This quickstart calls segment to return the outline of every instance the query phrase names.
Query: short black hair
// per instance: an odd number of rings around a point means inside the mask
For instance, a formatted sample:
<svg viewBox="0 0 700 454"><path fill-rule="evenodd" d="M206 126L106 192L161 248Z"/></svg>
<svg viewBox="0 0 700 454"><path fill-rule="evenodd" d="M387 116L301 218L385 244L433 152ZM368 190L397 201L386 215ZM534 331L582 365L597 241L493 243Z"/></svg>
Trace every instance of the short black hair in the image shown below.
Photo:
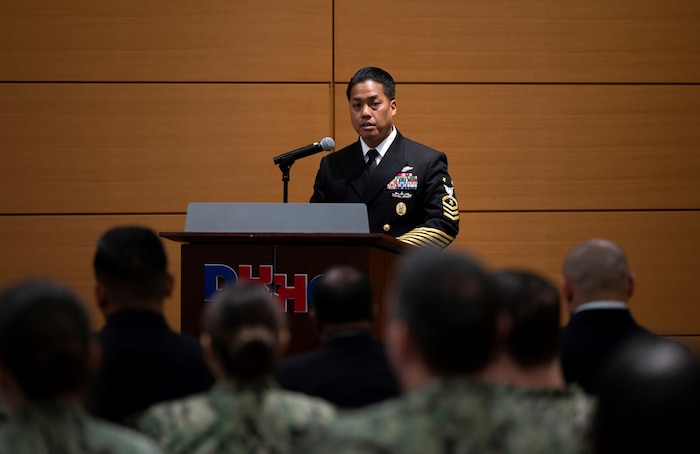
<svg viewBox="0 0 700 454"><path fill-rule="evenodd" d="M274 373L277 349L280 331L285 325L286 320L278 303L265 286L249 281L242 280L228 284L216 294L214 298L205 308L202 324L203 331L210 336L212 347L228 376L246 379L254 379L267 377Z"/></svg>
<svg viewBox="0 0 700 454"><path fill-rule="evenodd" d="M373 314L373 302L371 285L367 275L354 267L346 266L337 266L326 271L316 284L313 293L313 304L317 318L320 322L331 323L337 323L359 321L371 321Z"/></svg>
<svg viewBox="0 0 700 454"><path fill-rule="evenodd" d="M148 228L140 226L119 226L109 230L101 236L97 244L93 262L95 277L100 282L111 292L124 291L137 298L164 298L167 290L167 259L164 247L161 240L155 232Z"/></svg>
<svg viewBox="0 0 700 454"><path fill-rule="evenodd" d="M531 271L511 269L504 269L493 273L499 296L500 307L512 318L512 330L504 345L510 357L521 367L528 368L551 363L558 357L561 327L561 303L558 289L547 279Z"/></svg>
<svg viewBox="0 0 700 454"><path fill-rule="evenodd" d="M89 377L89 350L92 336L88 314L81 300L67 286L42 278L31 278L22 281L4 290L0 296L0 362L11 374L26 397L33 401L50 399L69 393L84 393Z"/></svg>
<svg viewBox="0 0 700 454"><path fill-rule="evenodd" d="M436 375L447 376L474 373L486 366L495 347L496 322L498 311L494 286L489 275L476 258L465 252L450 251L421 248L410 252L405 255L398 269L397 316L406 323L428 366Z"/></svg>
<svg viewBox="0 0 700 454"><path fill-rule="evenodd" d="M357 71L349 81L346 92L347 99L350 100L351 92L352 88L359 83L360 83L370 80L380 84L383 86L383 92L390 101L395 99L395 83L391 75L383 69L375 67L365 67Z"/></svg>

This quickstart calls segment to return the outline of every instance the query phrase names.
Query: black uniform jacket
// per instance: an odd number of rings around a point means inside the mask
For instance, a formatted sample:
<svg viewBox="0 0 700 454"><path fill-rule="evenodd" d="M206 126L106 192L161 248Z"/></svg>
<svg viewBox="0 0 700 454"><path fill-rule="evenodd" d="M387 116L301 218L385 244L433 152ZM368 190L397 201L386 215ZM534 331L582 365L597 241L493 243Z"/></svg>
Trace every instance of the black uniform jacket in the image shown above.
<svg viewBox="0 0 700 454"><path fill-rule="evenodd" d="M310 200L313 203L363 203L367 204L370 232L385 233L409 244L442 248L450 244L456 237L459 227L459 210L452 180L448 173L447 158L445 154L405 138L397 131L396 138L372 174L367 176L360 140L324 157L321 161L314 185L314 192Z"/></svg>
<svg viewBox="0 0 700 454"><path fill-rule="evenodd" d="M384 346L369 333L356 333L358 334L336 336L326 340L318 349L282 358L278 364L278 380L282 388L322 398L343 409L357 408L399 396L400 390L397 380L389 365Z"/></svg>
<svg viewBox="0 0 700 454"><path fill-rule="evenodd" d="M562 369L567 383L577 383L588 393L595 394L597 376L609 355L627 341L639 336L656 336L651 332L637 323L628 309L590 309L573 314L568 323L563 329L563 334L561 348L561 359Z"/></svg>

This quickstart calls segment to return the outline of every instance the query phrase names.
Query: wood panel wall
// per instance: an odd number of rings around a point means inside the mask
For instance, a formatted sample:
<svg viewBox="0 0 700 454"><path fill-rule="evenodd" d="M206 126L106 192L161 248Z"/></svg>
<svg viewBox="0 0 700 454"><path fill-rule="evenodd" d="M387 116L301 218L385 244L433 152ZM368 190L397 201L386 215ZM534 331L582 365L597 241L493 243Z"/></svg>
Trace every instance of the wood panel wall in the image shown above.
<svg viewBox="0 0 700 454"><path fill-rule="evenodd" d="M700 230L700 6L696 0L591 1L584 4L551 0L490 2L482 0L399 1L325 0L234 2L219 0L196 3L179 0L89 2L85 1L1 0L0 38L0 285L27 275L46 275L71 283L91 305L97 327L103 322L93 304L91 259L98 236L112 225L140 223L161 231L181 230L187 203L194 201L281 202L282 176L271 157L331 135L339 147L357 139L348 119L345 85L357 68L370 65L386 68L397 79L397 125L404 135L447 152L460 203L463 228L454 246L475 251L490 265L535 268L558 283L561 258L577 242L592 237L608 237L624 246L640 284L631 304L639 321L662 334L683 340L700 351L700 294L694 278L700 267L697 234ZM307 202L320 155L298 161L291 170L290 202ZM167 318L175 328L180 324L179 292L168 301ZM166 241L173 271L179 281L179 245Z"/></svg>

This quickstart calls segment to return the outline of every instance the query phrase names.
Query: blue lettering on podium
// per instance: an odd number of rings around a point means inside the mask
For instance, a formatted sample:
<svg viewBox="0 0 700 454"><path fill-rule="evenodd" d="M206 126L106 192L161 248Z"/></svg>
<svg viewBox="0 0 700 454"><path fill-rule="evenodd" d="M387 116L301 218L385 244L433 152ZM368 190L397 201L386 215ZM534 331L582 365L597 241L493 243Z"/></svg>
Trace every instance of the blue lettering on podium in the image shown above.
<svg viewBox="0 0 700 454"><path fill-rule="evenodd" d="M254 268L250 265L240 264L237 272L230 266L223 264L204 264L204 301L211 301L217 292L226 285L235 283L242 279L257 282L270 288L272 294L278 298L281 307L286 311L288 299L295 301L291 309L295 312L308 312L308 308L313 306L312 296L315 286L322 275L318 275L309 281L307 274L294 274L289 284L287 274L272 274L272 265L259 265L258 270L258 276L254 277Z"/></svg>
<svg viewBox="0 0 700 454"><path fill-rule="evenodd" d="M229 283L234 283L238 281L238 277L235 271L229 266L222 264L204 264L204 297L205 301L211 301L215 294L219 290Z"/></svg>

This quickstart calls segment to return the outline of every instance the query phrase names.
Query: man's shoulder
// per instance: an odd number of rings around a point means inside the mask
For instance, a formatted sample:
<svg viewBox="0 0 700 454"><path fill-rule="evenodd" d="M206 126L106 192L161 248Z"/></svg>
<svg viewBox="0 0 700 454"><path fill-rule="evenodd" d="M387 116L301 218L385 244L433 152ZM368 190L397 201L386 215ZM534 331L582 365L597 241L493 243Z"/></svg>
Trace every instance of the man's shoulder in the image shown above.
<svg viewBox="0 0 700 454"><path fill-rule="evenodd" d="M146 416L158 418L164 416L174 417L176 418L182 415L196 415L201 416L213 412L212 396L211 393L205 392L174 400L159 403L152 406L144 412L144 417Z"/></svg>
<svg viewBox="0 0 700 454"><path fill-rule="evenodd" d="M489 425L489 414L482 411L482 406L473 406L469 398L447 390L433 389L409 394L354 410L343 412L335 419L330 427L318 434L311 452L331 452L340 453L363 452L436 452L451 443L462 448L469 446L476 449L486 435L484 427Z"/></svg>
<svg viewBox="0 0 700 454"><path fill-rule="evenodd" d="M79 454L97 452L107 454L154 454L162 452L153 440L142 434L127 428L91 417L87 416L81 419L81 423L76 426L64 421L56 421L55 431L61 431L54 434L45 425L39 430L35 427L29 427L9 421L0 425L0 453L27 454L37 452L42 449L46 452L69 452Z"/></svg>
<svg viewBox="0 0 700 454"><path fill-rule="evenodd" d="M337 163L342 162L346 160L351 156L360 152L362 149L358 141L356 141L342 148L328 154L323 157L323 161L324 160L330 163Z"/></svg>
<svg viewBox="0 0 700 454"><path fill-rule="evenodd" d="M97 336L103 348L110 350L118 350L131 348L139 351L143 351L143 346L139 342L148 342L147 347L153 349L159 347L167 347L184 349L199 354L201 351L201 346L198 340L193 336L186 333L180 333L173 330L166 324L160 325L150 326L138 323L131 324L127 321L123 321L118 325L110 325L106 324L101 330L97 332Z"/></svg>
<svg viewBox="0 0 700 454"><path fill-rule="evenodd" d="M436 421L445 419L444 424L448 424L447 418L454 422L464 423L468 421L476 421L486 414L484 404L486 396L481 389L470 383L446 383L438 382L426 386L418 390L400 397L377 403L356 411L347 413L344 418L339 418L340 424L350 428L361 428L365 425L387 425L392 426L396 424L409 427L425 427Z"/></svg>
<svg viewBox="0 0 700 454"><path fill-rule="evenodd" d="M348 410L341 412L333 422L332 429L334 436L344 439L360 441L364 439L373 439L377 433L386 436L392 436L403 427L407 426L406 419L419 417L416 413L412 411L412 405L405 396L369 405L356 410Z"/></svg>
<svg viewBox="0 0 700 454"><path fill-rule="evenodd" d="M531 418L544 424L559 424L576 426L584 424L591 415L595 406L595 397L588 394L577 384L568 384L564 388L552 389L533 389L517 387L505 387L504 408L509 414L514 408L525 412L525 418Z"/></svg>
<svg viewBox="0 0 700 454"><path fill-rule="evenodd" d="M403 146L405 151L420 154L427 156L436 156L443 155L444 153L436 149L419 142L415 141L404 136L397 136L395 144Z"/></svg>
<svg viewBox="0 0 700 454"><path fill-rule="evenodd" d="M134 430L130 429L108 422L99 420L94 418L90 418L89 430L92 432L90 436L96 448L93 452L99 452L108 454L135 453L160 453L160 450L152 439Z"/></svg>
<svg viewBox="0 0 700 454"><path fill-rule="evenodd" d="M641 333L646 333L654 335L654 333L637 323L633 315L629 309L587 309L572 314L563 329L562 333L565 337L573 335L583 335L584 331L586 336L601 336L612 335L616 337L624 337L630 334L635 335Z"/></svg>
<svg viewBox="0 0 700 454"><path fill-rule="evenodd" d="M301 422L320 421L329 420L335 417L336 413L335 407L325 400L304 394L286 390L279 388L274 388L265 394L264 407L264 411L269 413L271 418L278 417L290 422Z"/></svg>
<svg viewBox="0 0 700 454"><path fill-rule="evenodd" d="M159 436L164 433L175 432L185 429L190 430L211 424L216 418L216 411L210 393L203 393L176 400L155 404L142 413L133 423L138 430L152 436Z"/></svg>
<svg viewBox="0 0 700 454"><path fill-rule="evenodd" d="M291 355L280 360L277 365L276 372L278 382L284 388L298 391L302 389L306 389L310 382L309 377L313 377L318 371L319 367L323 368L324 360L317 350Z"/></svg>
<svg viewBox="0 0 700 454"><path fill-rule="evenodd" d="M278 369L283 370L294 370L307 367L309 364L313 364L321 360L323 355L319 347L310 351L289 355L279 360L278 365Z"/></svg>

